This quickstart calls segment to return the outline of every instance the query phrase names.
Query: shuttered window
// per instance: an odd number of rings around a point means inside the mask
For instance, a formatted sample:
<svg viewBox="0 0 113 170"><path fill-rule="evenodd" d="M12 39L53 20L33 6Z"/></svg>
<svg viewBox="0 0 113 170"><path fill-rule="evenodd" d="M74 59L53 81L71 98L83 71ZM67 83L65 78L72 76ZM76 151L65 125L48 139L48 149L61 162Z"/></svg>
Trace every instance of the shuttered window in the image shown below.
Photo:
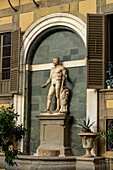
<svg viewBox="0 0 113 170"><path fill-rule="evenodd" d="M19 60L20 42L20 29L19 29L12 32L8 32L1 34L0 35L0 94L18 93L18 76Z"/></svg>
<svg viewBox="0 0 113 170"><path fill-rule="evenodd" d="M20 44L20 29L18 29L12 32L11 41L12 42L11 45L12 45L11 48L11 66L10 81L10 92L13 93L18 93L18 85L19 69L19 60Z"/></svg>
<svg viewBox="0 0 113 170"><path fill-rule="evenodd" d="M104 20L104 16L100 14L101 15L95 14L88 14L87 21L87 88L98 89L104 88L105 86L105 58L104 53L105 49L104 36L104 25L105 21Z"/></svg>

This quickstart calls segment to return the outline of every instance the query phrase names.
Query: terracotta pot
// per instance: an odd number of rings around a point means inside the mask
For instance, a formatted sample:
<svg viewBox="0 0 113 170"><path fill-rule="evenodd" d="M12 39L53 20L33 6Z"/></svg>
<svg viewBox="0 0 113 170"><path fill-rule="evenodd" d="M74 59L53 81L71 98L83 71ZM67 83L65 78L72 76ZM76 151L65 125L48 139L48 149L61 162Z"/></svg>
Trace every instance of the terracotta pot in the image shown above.
<svg viewBox="0 0 113 170"><path fill-rule="evenodd" d="M96 133L79 133L78 135L82 137L82 144L84 149L86 150L86 155L85 153L84 157L93 157L92 153L91 155L91 150L94 146L94 142L97 135Z"/></svg>

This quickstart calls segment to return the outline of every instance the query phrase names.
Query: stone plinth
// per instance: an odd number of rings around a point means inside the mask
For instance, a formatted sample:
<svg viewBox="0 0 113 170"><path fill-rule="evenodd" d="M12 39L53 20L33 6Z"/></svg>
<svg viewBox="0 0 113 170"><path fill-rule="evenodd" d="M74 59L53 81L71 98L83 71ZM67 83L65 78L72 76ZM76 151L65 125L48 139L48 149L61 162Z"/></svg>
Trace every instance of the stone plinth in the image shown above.
<svg viewBox="0 0 113 170"><path fill-rule="evenodd" d="M80 157L76 157L76 170L101 170L105 167L102 167L101 162L102 161L106 160L105 159L104 157L94 157L90 158Z"/></svg>
<svg viewBox="0 0 113 170"><path fill-rule="evenodd" d="M66 116L66 113L59 113L61 112L54 113L56 112L50 113L51 112L47 113L41 113L41 115L36 117L40 120L40 145L37 150L35 155L42 156L67 156L71 155L71 150L69 146L69 128L71 116Z"/></svg>

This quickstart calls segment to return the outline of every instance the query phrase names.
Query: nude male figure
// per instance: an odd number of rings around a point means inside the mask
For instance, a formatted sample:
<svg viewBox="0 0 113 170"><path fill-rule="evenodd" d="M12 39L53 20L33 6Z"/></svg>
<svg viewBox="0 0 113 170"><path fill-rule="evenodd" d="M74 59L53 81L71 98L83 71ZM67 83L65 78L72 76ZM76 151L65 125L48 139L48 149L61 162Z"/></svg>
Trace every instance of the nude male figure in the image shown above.
<svg viewBox="0 0 113 170"><path fill-rule="evenodd" d="M59 111L60 107L60 91L62 87L63 89L64 82L67 77L66 69L61 65L59 65L59 59L58 57L54 57L53 59L53 63L54 67L52 68L51 69L50 73L50 77L45 84L40 87L44 88L48 86L47 85L51 83L51 85L48 93L47 102L47 109L44 111L46 112L50 110L50 108L52 101L52 97L56 92L57 103L57 107L56 111Z"/></svg>

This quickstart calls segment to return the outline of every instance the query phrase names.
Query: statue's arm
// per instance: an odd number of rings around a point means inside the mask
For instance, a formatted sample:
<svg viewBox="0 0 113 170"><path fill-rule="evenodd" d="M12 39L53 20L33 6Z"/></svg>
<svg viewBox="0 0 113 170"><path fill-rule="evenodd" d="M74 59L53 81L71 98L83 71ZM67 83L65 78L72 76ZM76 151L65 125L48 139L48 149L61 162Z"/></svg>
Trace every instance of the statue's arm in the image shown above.
<svg viewBox="0 0 113 170"><path fill-rule="evenodd" d="M49 78L46 83L41 86L42 88L46 88L48 84L52 83L51 82L51 79Z"/></svg>
<svg viewBox="0 0 113 170"><path fill-rule="evenodd" d="M48 85L49 84L51 83L51 72L50 74L50 78L48 79L46 83L41 86L42 88L46 88Z"/></svg>

